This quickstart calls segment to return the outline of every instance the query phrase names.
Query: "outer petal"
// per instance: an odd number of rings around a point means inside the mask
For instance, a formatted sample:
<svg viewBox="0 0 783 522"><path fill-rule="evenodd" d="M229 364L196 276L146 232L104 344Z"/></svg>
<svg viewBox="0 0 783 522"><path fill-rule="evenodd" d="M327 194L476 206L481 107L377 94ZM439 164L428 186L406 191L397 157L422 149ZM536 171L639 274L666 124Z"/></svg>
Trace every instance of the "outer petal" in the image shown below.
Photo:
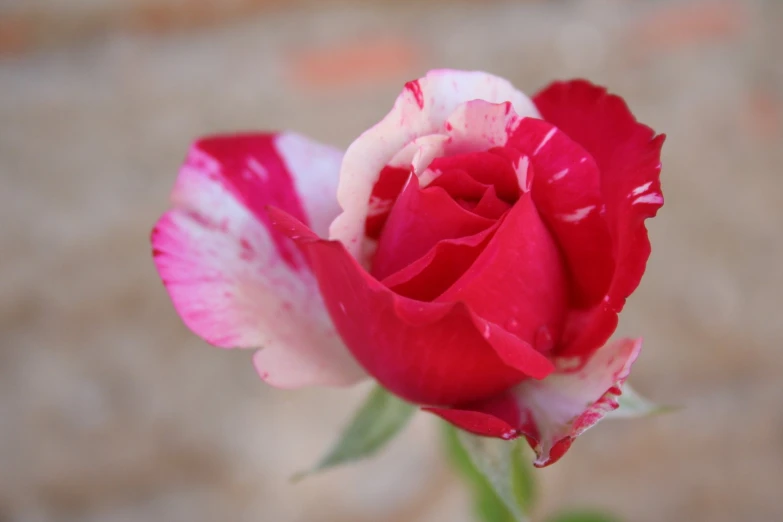
<svg viewBox="0 0 783 522"><path fill-rule="evenodd" d="M641 280L650 252L650 246L644 220L655 215L663 203L659 178L661 165L660 156L664 135L656 135L652 129L637 122L625 103L620 97L608 94L606 90L583 80L555 83L536 95L535 102L543 117L556 126L585 148L596 162L601 174L601 194L606 207L606 218L611 236L616 267L604 302L588 313L579 314L575 319L574 332L584 332L573 339L562 355L581 355L589 352L608 338L627 297L635 290Z"/></svg>
<svg viewBox="0 0 783 522"><path fill-rule="evenodd" d="M354 355L371 375L392 392L414 403L443 405L483 399L497 394L528 377L543 378L554 369L551 363L530 345L499 327L476 316L464 303L425 303L397 295L368 274L339 242L322 240L291 216L278 209L269 209L278 228L293 238L310 259L327 307L342 337Z"/></svg>
<svg viewBox="0 0 783 522"><path fill-rule="evenodd" d="M575 289L572 293L572 306L582 307L598 303L606 293L614 268L610 239L606 224L602 215L603 204L600 188L600 174L594 161L584 149L550 123L541 120L526 118L517 126L515 134L509 141L509 146L517 148L529 156L534 172L531 193L541 215L557 239L573 275Z"/></svg>
<svg viewBox="0 0 783 522"><path fill-rule="evenodd" d="M344 212L331 224L330 237L341 241L352 255L358 259L362 250L365 223L371 193L382 169L389 164L395 154L416 138L440 132L445 121L458 105L470 100L480 99L495 103L511 102L519 116L539 116L529 98L515 89L508 81L486 73L445 70L430 71L424 78L408 83L396 101L393 109L384 119L353 142L346 152L340 174L340 183L338 189L338 200Z"/></svg>
<svg viewBox="0 0 783 522"><path fill-rule="evenodd" d="M540 381L526 380L505 394L489 401L465 407L452 409L427 409L459 427L478 434L503 438L512 438L520 434L526 436L537 455L535 466L541 467L554 463L567 451L575 438L602 419L607 413L618 408L617 396L621 395L621 389L641 348L641 340L623 339L606 345L594 354L585 366L577 372L557 372Z"/></svg>
<svg viewBox="0 0 783 522"><path fill-rule="evenodd" d="M276 386L291 387L314 384L348 384L362 377L362 372L338 337L321 300L316 282L306 262L290 240L271 227L263 207L270 204L279 205L323 232L339 209L333 197L341 156L338 151L293 134L208 137L194 144L181 171L172 196L173 208L160 219L151 234L156 266L177 310L189 328L212 344L222 347L264 347L253 359L263 379Z"/></svg>

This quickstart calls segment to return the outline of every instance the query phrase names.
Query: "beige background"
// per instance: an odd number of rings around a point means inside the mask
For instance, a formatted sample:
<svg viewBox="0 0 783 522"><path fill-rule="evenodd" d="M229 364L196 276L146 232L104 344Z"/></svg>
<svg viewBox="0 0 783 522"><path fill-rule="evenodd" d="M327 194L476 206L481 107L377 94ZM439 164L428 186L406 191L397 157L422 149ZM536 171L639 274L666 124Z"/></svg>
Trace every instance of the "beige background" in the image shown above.
<svg viewBox="0 0 783 522"><path fill-rule="evenodd" d="M325 449L366 389L285 392L269 388L255 377L247 352L223 352L207 347L181 325L148 258L148 231L162 210L189 141L200 134L242 129L294 129L341 147L387 112L402 83L435 66L484 69L505 76L530 93L555 78L586 76L625 96L640 119L667 134L662 181L667 204L650 227L654 251L646 278L621 317L621 333L644 336L647 344L631 379L639 390L660 402L685 406L679 413L643 420L606 422L582 437L562 462L537 474L544 483L539 516L567 506L605 506L630 521L783 521L783 414L781 293L783 289L783 156L781 122L783 95L783 3L734 0L535 2L305 2L160 0L154 4L127 0L0 0L0 522L248 521L313 522L470 521L467 496L440 456L434 420L423 414L381 458L291 485L286 477L311 463Z"/></svg>

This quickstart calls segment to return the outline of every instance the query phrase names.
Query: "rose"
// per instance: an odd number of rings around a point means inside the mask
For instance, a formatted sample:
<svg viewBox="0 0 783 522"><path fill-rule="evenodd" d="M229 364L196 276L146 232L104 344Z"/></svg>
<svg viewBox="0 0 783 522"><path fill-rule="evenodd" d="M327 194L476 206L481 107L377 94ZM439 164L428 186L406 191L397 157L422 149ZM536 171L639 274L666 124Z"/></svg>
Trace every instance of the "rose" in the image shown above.
<svg viewBox="0 0 783 522"><path fill-rule="evenodd" d="M253 359L261 378L279 387L350 384L363 377L365 370L387 389L466 430L503 439L526 435L541 467L560 458L575 437L617 406L616 398L642 345L640 339L609 342L625 300L639 284L650 250L644 222L663 204L659 183L661 136L636 121L621 98L583 80L552 84L530 100L503 79L485 73L441 70L406 85L389 115L351 144L343 157L340 152L290 133L212 137L195 142L173 191L173 208L160 219L152 234L156 265L179 313L190 328L216 346L263 347Z"/></svg>

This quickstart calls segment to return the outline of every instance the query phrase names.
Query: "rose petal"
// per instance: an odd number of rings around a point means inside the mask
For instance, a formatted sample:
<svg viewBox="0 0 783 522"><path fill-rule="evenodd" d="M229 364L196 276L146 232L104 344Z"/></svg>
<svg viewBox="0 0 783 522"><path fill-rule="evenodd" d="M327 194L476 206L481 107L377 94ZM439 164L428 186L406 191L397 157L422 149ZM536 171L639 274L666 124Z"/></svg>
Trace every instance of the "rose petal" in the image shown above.
<svg viewBox="0 0 783 522"><path fill-rule="evenodd" d="M501 223L497 221L494 225L474 235L451 240L440 241L428 253L404 268L394 273L382 280L382 284L400 295L422 301L432 301L442 294L458 280L472 265L484 249Z"/></svg>
<svg viewBox="0 0 783 522"><path fill-rule="evenodd" d="M528 379L508 392L488 401L460 408L450 409L427 408L432 412L461 428L477 434L505 438L511 438L517 435L525 435L537 454L535 465L539 468L554 463L567 451L575 438L597 423L609 412L618 408L617 398L621 393L621 389L641 348L641 340L623 339L606 345L594 354L583 368L577 372L557 372L540 381Z"/></svg>
<svg viewBox="0 0 783 522"><path fill-rule="evenodd" d="M386 388L409 401L421 404L451 404L494 395L528 376L542 378L553 370L552 364L529 345L515 336L496 331L497 327L479 318L463 303L427 303L413 300L395 294L367 273L339 242L321 240L293 217L278 209L270 209L270 214L279 229L295 239L300 249L308 255L325 301L338 330L357 360Z"/></svg>
<svg viewBox="0 0 783 522"><path fill-rule="evenodd" d="M258 134L207 138L195 143L183 167L172 195L173 208L160 219L152 233L152 242L157 269L180 315L189 328L212 344L222 347L263 347L254 360L260 374L269 383L283 388L315 384L349 384L362 377L362 372L338 337L319 295L317 284L304 259L290 240L271 226L263 207L271 204L278 205L324 232L338 209L335 201L326 195L334 193L341 156L339 151L293 134L270 135Z"/></svg>
<svg viewBox="0 0 783 522"><path fill-rule="evenodd" d="M420 175L433 159L443 155L447 144L449 140L449 136L442 134L432 134L419 137L409 143L393 156L389 163L389 166L403 168Z"/></svg>
<svg viewBox="0 0 783 522"><path fill-rule="evenodd" d="M488 245L462 277L440 297L437 301L465 301L478 316L501 326L542 351L548 351L558 339L567 307L567 284L566 273L556 244L540 218L529 194L524 194L504 218L503 222Z"/></svg>
<svg viewBox="0 0 783 522"><path fill-rule="evenodd" d="M446 149L451 154L463 154L482 151L505 146L509 138L514 132L523 116L535 115L535 113L518 114L511 102L496 103L491 100L481 99L474 99L458 105L448 118L444 125L445 132L451 138L448 142Z"/></svg>
<svg viewBox="0 0 783 522"><path fill-rule="evenodd" d="M479 182L462 169L456 168L451 169L433 176L433 181L426 186L431 187L441 187L455 199L470 200L479 201L489 186Z"/></svg>
<svg viewBox="0 0 783 522"><path fill-rule="evenodd" d="M477 204L472 210L477 215L492 219L498 219L503 215L511 208L510 204L500 199L497 195L494 186L489 186Z"/></svg>
<svg viewBox="0 0 783 522"><path fill-rule="evenodd" d="M365 233L367 237L377 240L379 238L391 210L399 194L405 185L410 175L410 168L392 167L387 166L381 171L378 181L373 188L368 211L367 218L365 224Z"/></svg>
<svg viewBox="0 0 783 522"><path fill-rule="evenodd" d="M564 355L586 354L606 340L611 333L611 325L617 321L616 316L624 306L625 300L637 287L644 272L650 252L650 246L644 220L655 215L663 203L660 185L660 154L665 135L656 135L652 129L637 122L625 103L620 97L608 94L606 90L583 80L554 83L536 95L535 101L544 118L555 125L583 147L594 159L601 173L601 194L606 206L606 219L613 246L613 255L616 267L604 301L593 310L579 315L575 320L582 325L589 325L584 334L574 339L564 351ZM575 332L581 329L572 327Z"/></svg>
<svg viewBox="0 0 783 522"><path fill-rule="evenodd" d="M436 173L455 168L464 169L479 182L494 185L501 198L512 203L516 200L520 192L528 190L527 169L528 159L517 151L506 146L515 134L518 126L522 120L509 102L499 104L477 99L459 105L443 126L450 139L444 145L444 154L430 163L430 169Z"/></svg>
<svg viewBox="0 0 783 522"><path fill-rule="evenodd" d="M494 186L498 196L505 201L512 203L518 199L520 192L516 170L508 159L490 151L481 151L438 158L431 163L430 168L436 171L447 172L453 169L458 169L467 173L481 184Z"/></svg>
<svg viewBox="0 0 783 522"><path fill-rule="evenodd" d="M451 409L443 408L425 407L421 410L435 414L457 427L474 434L488 437L499 438L509 440L517 437L519 433L516 428L498 416L485 412L463 409Z"/></svg>
<svg viewBox="0 0 783 522"><path fill-rule="evenodd" d="M520 122L513 137L509 141L509 147L515 147L529 156L534 173L531 194L542 217L557 239L566 259L576 287L571 292L572 307L582 308L598 303L606 293L614 268L611 240L601 212L603 204L600 188L600 175L593 159L583 148L550 123L540 120L527 118Z"/></svg>
<svg viewBox="0 0 783 522"><path fill-rule="evenodd" d="M408 144L405 148L397 153L387 166L382 169L371 193L369 208L365 225L365 234L368 238L377 240L392 208L398 196L408 179L411 172L420 175L433 158L442 152L442 143L449 138L443 135L429 135L417 139Z"/></svg>
<svg viewBox="0 0 783 522"><path fill-rule="evenodd" d="M425 254L441 240L458 238L475 234L491 226L494 221L477 215L464 209L442 188L436 187L421 189L416 176L412 175L393 207L379 241L378 248L373 259L372 273L374 277L381 279L408 265Z"/></svg>
<svg viewBox="0 0 783 522"><path fill-rule="evenodd" d="M517 387L513 393L520 404L526 406L528 420L536 427L538 445L533 447L537 455L536 465L540 467L553 463L565 453L575 438L600 421L607 413L619 407L616 399L621 393L621 387L627 378L642 346L641 339L621 339L599 349L577 373L559 372L541 381L528 380Z"/></svg>
<svg viewBox="0 0 783 522"><path fill-rule="evenodd" d="M389 114L378 124L361 135L347 150L342 165L338 190L338 200L343 212L330 226L330 237L341 241L356 259L361 258L364 228L371 193L381 171L392 159L395 154L416 138L441 132L443 124L458 105L470 100L481 99L496 103L510 102L519 116L538 116L537 112L530 99L518 91L506 80L486 73L445 70L436 70L428 73L424 78L408 83Z"/></svg>

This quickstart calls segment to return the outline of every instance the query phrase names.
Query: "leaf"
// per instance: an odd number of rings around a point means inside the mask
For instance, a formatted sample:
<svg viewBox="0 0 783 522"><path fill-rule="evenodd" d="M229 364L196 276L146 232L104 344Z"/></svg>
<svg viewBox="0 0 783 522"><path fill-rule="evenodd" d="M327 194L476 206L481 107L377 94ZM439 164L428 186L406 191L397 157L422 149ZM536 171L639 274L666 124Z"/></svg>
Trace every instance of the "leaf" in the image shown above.
<svg viewBox="0 0 783 522"><path fill-rule="evenodd" d="M608 514L596 511L575 511L571 512L566 512L547 519L547 522L618 522L617 518Z"/></svg>
<svg viewBox="0 0 783 522"><path fill-rule="evenodd" d="M515 522L527 520L525 513L531 511L534 497L534 482L529 464L522 454L522 448L518 441L509 441L475 436L447 425L445 429L445 442L451 460L472 486L476 512L483 522Z"/></svg>
<svg viewBox="0 0 783 522"><path fill-rule="evenodd" d="M616 419L621 418L633 418L654 415L669 412L675 410L676 408L658 405L641 396L626 383L622 388L622 393L618 398L619 407L606 415L606 418Z"/></svg>
<svg viewBox="0 0 783 522"><path fill-rule="evenodd" d="M351 421L343 431L338 441L330 450L311 470L298 473L291 480L297 481L313 473L368 457L376 453L387 443L404 428L417 408L392 395L379 386L376 386L356 413Z"/></svg>

